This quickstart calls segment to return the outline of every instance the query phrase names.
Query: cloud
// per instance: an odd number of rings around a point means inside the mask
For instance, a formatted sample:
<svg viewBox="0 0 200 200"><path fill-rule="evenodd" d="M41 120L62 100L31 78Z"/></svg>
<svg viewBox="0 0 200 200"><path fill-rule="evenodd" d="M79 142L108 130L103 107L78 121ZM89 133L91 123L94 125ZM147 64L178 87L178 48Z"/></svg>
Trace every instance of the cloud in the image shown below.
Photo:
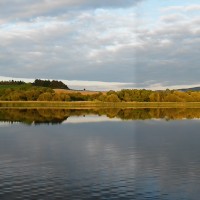
<svg viewBox="0 0 200 200"><path fill-rule="evenodd" d="M131 7L144 0L108 0L110 1L104 0L66 0L31 0L28 1L24 0L20 0L22 1L14 0L7 0L6 2L2 1L1 3L0 1L0 19L6 21L12 21L29 20L39 16L55 16L70 12L73 10L79 11L82 10L92 9L109 8L118 8Z"/></svg>
<svg viewBox="0 0 200 200"><path fill-rule="evenodd" d="M136 60L134 67L134 71L136 75L136 82L140 83L144 83L143 86L149 88L148 81L151 81L151 87L168 87L184 85L195 85L200 83L199 78L200 69L199 68L200 39L200 30L199 26L200 18L198 13L192 12L194 5L183 9L188 10L188 13L178 13L170 7L172 13L162 13L152 25L150 21L145 21L142 25L138 27L137 32L137 37L138 45L135 46L135 50Z"/></svg>
<svg viewBox="0 0 200 200"><path fill-rule="evenodd" d="M187 6L167 6L164 8L154 9L162 12L152 13L151 9L145 11L145 13L140 13L142 6L149 1L145 1L138 10L135 5L143 1L115 0L108 1L86 0L71 0L67 1L61 0L57 1L45 0L15 1L0 2L0 68L2 76L8 76L30 78L41 78L71 80L79 80L127 83L135 83L132 87L153 87L178 85L197 84L199 79L200 28L199 29L200 18L198 12L199 8L199 4L191 4Z"/></svg>
<svg viewBox="0 0 200 200"><path fill-rule="evenodd" d="M112 81L129 82L133 82L133 43L135 43L134 28L135 30L135 16L131 7L124 12L120 10L103 10L74 12L58 16L40 17L28 22L18 22L14 24L10 24L2 25L0 31L0 40L2 41L0 47L0 69L4 76L23 77L69 79Z"/></svg>
<svg viewBox="0 0 200 200"><path fill-rule="evenodd" d="M160 19L162 21L166 23L173 23L174 25L175 22L179 22L184 20L187 19L187 16L180 14L174 13L176 14L171 14L162 16Z"/></svg>
<svg viewBox="0 0 200 200"><path fill-rule="evenodd" d="M198 11L200 10L200 5L198 4L193 4L195 5L180 6L169 6L162 9L162 11L166 12L177 11L185 12Z"/></svg>

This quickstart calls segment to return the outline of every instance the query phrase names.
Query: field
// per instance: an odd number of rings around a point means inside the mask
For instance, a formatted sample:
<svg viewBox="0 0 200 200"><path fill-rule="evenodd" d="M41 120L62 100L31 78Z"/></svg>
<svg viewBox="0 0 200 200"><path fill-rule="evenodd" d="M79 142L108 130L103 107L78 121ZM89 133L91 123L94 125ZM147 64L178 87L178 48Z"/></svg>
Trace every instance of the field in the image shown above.
<svg viewBox="0 0 200 200"><path fill-rule="evenodd" d="M98 94L100 92L104 94L106 94L106 92L104 91L92 91L84 90L86 91L82 90L72 90L58 89L54 89L55 93L61 94L62 93L68 94L77 93L81 93L83 95L89 95Z"/></svg>
<svg viewBox="0 0 200 200"><path fill-rule="evenodd" d="M0 101L0 108L200 108L200 102L188 102L184 103L164 102L109 102L89 101L69 102L48 101Z"/></svg>

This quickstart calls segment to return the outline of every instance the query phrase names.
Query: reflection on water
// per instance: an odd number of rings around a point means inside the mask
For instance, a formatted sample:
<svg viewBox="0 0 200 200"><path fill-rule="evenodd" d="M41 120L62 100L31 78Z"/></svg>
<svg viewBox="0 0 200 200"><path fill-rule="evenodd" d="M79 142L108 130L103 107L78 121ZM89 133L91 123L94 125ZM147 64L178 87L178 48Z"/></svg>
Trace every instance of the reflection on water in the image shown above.
<svg viewBox="0 0 200 200"><path fill-rule="evenodd" d="M43 123L50 124L60 124L60 123L73 121L71 117L80 117L76 118L76 122L108 121L108 119L134 120L161 119L169 120L182 119L200 119L200 109L194 109L190 108L186 109L175 108L161 109L151 108L147 109L122 109L116 108L118 109L0 109L0 122L22 122L28 124L39 124ZM95 117L93 116L101 116L101 118Z"/></svg>
<svg viewBox="0 0 200 200"><path fill-rule="evenodd" d="M56 199L85 200L102 199L143 200L147 199L156 200L198 200L200 187L200 147L199 143L200 139L200 125L198 120L168 120L169 116L163 115L163 119L155 120L159 116L151 115L154 120L121 120L117 115L109 121L106 114L101 111L102 116L98 117L99 111L55 110L59 112L43 110L22 110L13 111L5 110L1 112L1 121L12 121L16 123L0 126L0 200L31 199L53 200ZM129 116L136 116L129 113L142 113L142 116L150 116L149 113L159 113L155 110L132 110L127 112ZM50 118L56 121L63 119L59 123L51 127L43 122L49 122ZM29 123L37 120L40 125L34 126L28 126L18 121ZM179 111L175 110L174 113L180 113L175 118L186 118L183 111ZM25 113L19 119L19 113ZM40 118L36 119L37 114L40 113ZM66 117L60 118L61 114ZM190 113L194 112L190 109ZM120 109L118 113L122 112ZM165 111L158 111L162 113Z"/></svg>

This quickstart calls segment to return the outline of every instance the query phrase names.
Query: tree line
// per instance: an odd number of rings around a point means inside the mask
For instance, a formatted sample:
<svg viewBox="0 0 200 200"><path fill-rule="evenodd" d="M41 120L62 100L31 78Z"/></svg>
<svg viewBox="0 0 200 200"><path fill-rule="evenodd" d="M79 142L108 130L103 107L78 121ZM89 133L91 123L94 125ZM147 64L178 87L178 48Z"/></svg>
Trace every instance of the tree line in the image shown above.
<svg viewBox="0 0 200 200"><path fill-rule="evenodd" d="M12 85L10 86L15 85L22 85L26 83L23 81L16 81L12 80L10 81L0 81L0 85L4 85L2 86L7 85Z"/></svg>
<svg viewBox="0 0 200 200"><path fill-rule="evenodd" d="M53 81L47 80L43 80L37 79L31 84L34 86L48 87L54 89L69 89L67 85L65 85L62 81L52 80Z"/></svg>
<svg viewBox="0 0 200 200"><path fill-rule="evenodd" d="M69 87L60 81L52 81L35 79L34 83L25 84L22 82L14 82L16 81L6 82L0 82L0 100L7 101L90 101L113 102L200 102L200 92L196 91L187 91L169 90L169 89L161 91L154 91L142 89L124 89L120 91L115 91L111 90L105 93L99 92L92 94L84 94L80 92L72 92L68 91L68 93L62 92L64 93L58 93L53 90L55 88L67 88ZM17 87L3 87L5 85L9 86L9 82L11 86L17 85Z"/></svg>
<svg viewBox="0 0 200 200"><path fill-rule="evenodd" d="M61 81L54 80L50 81L51 80L45 80L37 79L32 83L26 83L23 81L16 81L12 80L8 81L0 81L0 86L14 86L29 85L41 87L46 87L54 89L69 89L68 86Z"/></svg>

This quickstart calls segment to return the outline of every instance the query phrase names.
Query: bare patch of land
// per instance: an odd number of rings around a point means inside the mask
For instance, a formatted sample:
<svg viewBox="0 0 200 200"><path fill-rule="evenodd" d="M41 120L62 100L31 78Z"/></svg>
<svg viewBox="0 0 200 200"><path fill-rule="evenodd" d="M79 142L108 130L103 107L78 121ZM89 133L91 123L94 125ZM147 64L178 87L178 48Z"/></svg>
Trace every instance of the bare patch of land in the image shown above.
<svg viewBox="0 0 200 200"><path fill-rule="evenodd" d="M102 94L106 94L108 92L104 91L95 91L81 90L73 90L59 89L54 89L55 93L62 94L60 93L70 94L77 93L81 93L83 95L90 95L97 94L101 92Z"/></svg>

